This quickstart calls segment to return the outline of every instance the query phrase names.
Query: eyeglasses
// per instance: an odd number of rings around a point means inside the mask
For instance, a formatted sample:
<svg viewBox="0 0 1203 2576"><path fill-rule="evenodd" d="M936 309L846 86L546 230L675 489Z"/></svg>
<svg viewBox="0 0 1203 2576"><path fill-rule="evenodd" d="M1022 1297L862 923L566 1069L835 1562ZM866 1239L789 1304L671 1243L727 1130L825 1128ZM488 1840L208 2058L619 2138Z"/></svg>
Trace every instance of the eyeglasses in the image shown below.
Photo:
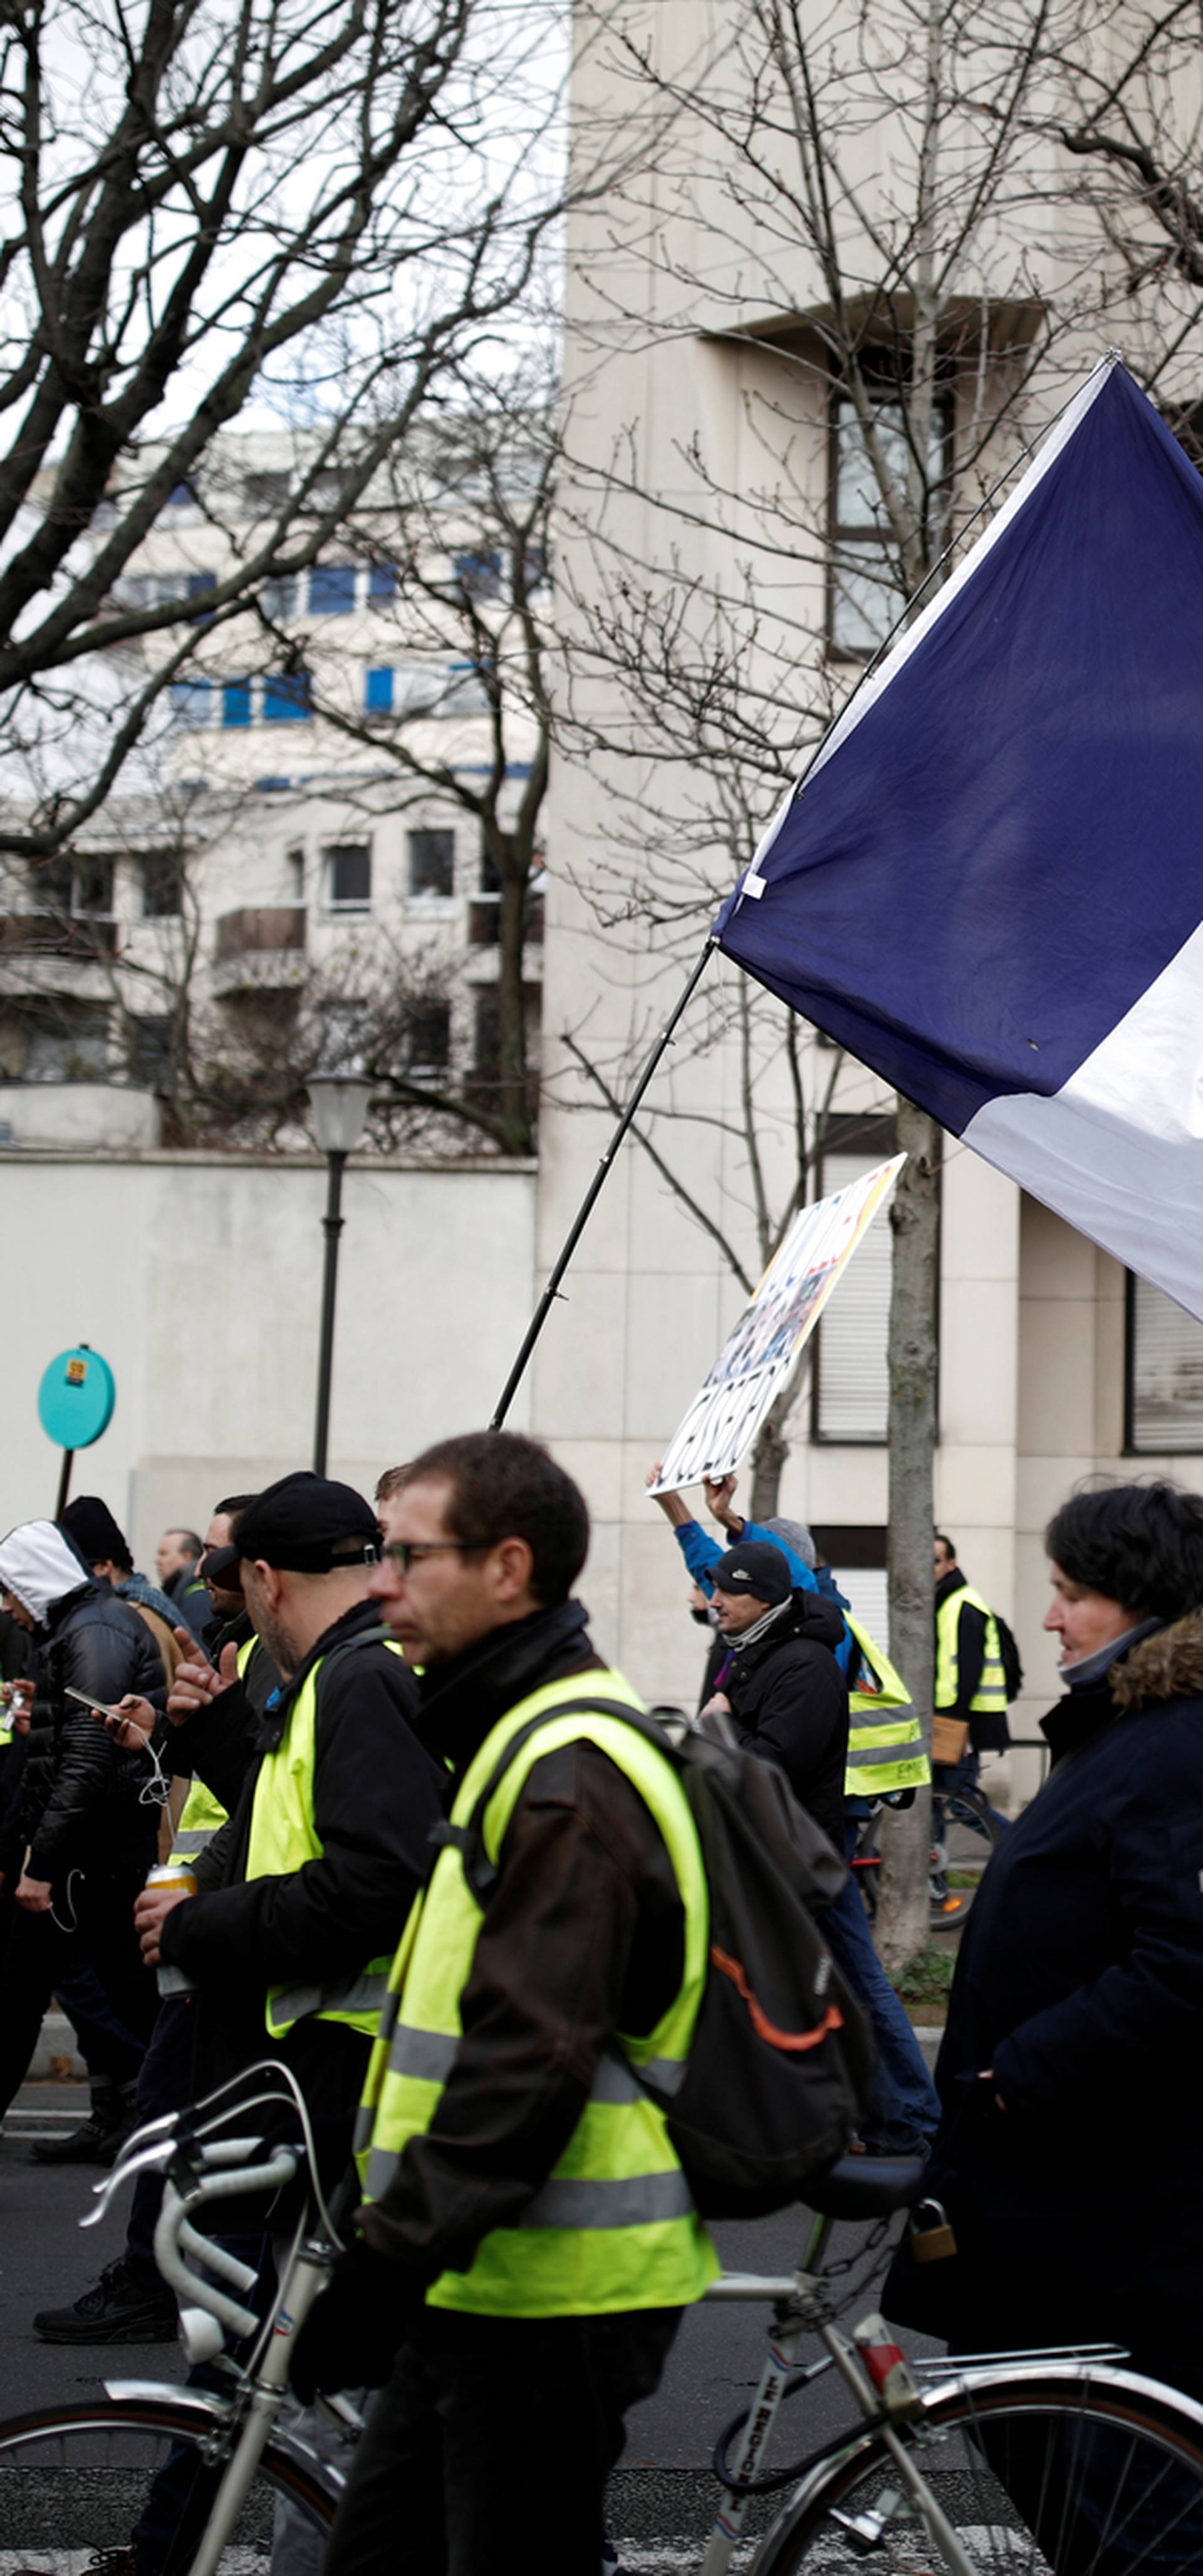
<svg viewBox="0 0 1203 2576"><path fill-rule="evenodd" d="M461 1553L488 1552L494 1542L400 1542L382 1544L380 1551L381 1558L395 1564L402 1573L408 1574L415 1564L432 1553L453 1551Z"/></svg>

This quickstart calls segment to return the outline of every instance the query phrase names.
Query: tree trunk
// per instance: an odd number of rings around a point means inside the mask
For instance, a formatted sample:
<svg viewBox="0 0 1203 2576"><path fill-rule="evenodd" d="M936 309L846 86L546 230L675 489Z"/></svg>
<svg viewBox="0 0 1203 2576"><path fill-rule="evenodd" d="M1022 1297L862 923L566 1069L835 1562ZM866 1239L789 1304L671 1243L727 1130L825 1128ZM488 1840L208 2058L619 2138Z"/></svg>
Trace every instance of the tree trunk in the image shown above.
<svg viewBox="0 0 1203 2576"><path fill-rule="evenodd" d="M930 1116L898 1097L898 1146L908 1154L892 1204L893 1261L889 1332L889 1430L888 1569L891 1653L912 1694L930 1751L934 1651L933 1606L933 1481L937 1347L939 1129ZM881 1888L876 1930L883 1963L896 1974L923 1950L929 1930L930 1793L920 1789L912 1809L883 1816Z"/></svg>

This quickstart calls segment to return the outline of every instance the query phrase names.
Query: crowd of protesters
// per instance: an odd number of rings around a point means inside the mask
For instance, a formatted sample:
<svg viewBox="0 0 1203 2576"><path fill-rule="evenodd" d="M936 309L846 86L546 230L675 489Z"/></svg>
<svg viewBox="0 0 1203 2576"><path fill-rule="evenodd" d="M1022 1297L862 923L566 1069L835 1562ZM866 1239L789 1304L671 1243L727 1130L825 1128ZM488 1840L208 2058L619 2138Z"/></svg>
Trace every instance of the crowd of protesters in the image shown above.
<svg viewBox="0 0 1203 2576"><path fill-rule="evenodd" d="M322 2182L342 2178L357 2144L362 2193L353 2242L300 2334L297 2391L378 2388L325 2564L329 2576L384 2576L403 2522L414 2562L473 2576L494 2564L496 2496L538 2422L541 2472L522 2538L532 2576L591 2576L601 2561L603 2488L631 2405L656 2385L684 2311L718 2269L658 2109L620 2070L621 2054L684 2064L707 1960L705 1871L672 1764L620 1713L637 1695L594 1644L576 1589L590 1539L582 1495L533 1441L489 1432L446 1441L382 1477L371 1505L347 1485L301 1473L215 1503L205 1532L165 1531L148 1582L106 1503L91 1496L0 1541L6 1719L0 1740L0 2110L20 2087L52 1994L73 2020L92 2083L89 2117L40 2156L105 2162L135 2122L179 2106L270 2054L291 2066L308 2102ZM985 2311L995 2347L1086 2335L1127 2341L1149 2368L1197 2395L1193 2068L1203 2012L1203 1501L1154 1483L1073 1497L1046 1534L1067 1695L1045 1721L1052 1775L1001 1843L965 1927L936 2085L879 1962L852 1878L823 1918L826 1939L874 2029L876 2073L857 2149L920 2158L955 2227L956 2256L923 2270L895 2261L889 2311L962 2343ZM905 1804L931 1778L918 1711L796 1521L742 1522L730 1478L707 1490L721 1540L661 1490L709 1643L698 1721L779 1766L798 1802L846 1856L875 1800ZM45 2340L96 2345L168 2338L175 2316L151 2252L158 2184L142 2179L122 2254L68 2306L33 2320ZM1006 1717L1000 1630L938 1538L939 1699L971 1764ZM182 2511L169 2468L151 2490L112 2576L160 2576ZM1135 2176L1166 2216L1158 2247L1117 2266L1113 2211ZM469 1876L467 1826L481 1812L487 1875Z"/></svg>

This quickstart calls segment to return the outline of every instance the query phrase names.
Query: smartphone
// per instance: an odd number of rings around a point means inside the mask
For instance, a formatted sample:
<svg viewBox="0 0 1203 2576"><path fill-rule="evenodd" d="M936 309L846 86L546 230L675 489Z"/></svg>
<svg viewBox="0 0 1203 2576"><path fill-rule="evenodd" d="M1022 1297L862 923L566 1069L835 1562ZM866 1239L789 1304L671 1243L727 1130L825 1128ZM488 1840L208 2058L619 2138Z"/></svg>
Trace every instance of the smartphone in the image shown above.
<svg viewBox="0 0 1203 2576"><path fill-rule="evenodd" d="M101 1702L95 1697L78 1690L71 1686L64 1686L64 1695L98 1712L105 1718L125 1722L129 1714L112 1705Z"/></svg>

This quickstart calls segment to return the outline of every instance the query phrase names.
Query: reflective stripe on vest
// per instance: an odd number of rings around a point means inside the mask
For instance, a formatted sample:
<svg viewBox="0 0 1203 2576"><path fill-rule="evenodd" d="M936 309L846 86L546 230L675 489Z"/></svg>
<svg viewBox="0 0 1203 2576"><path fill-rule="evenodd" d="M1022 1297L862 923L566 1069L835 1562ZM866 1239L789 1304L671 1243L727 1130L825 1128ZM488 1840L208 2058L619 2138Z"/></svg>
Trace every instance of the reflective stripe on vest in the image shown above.
<svg viewBox="0 0 1203 2576"><path fill-rule="evenodd" d="M996 1620L984 1599L969 1586L962 1586L946 1598L936 1610L936 1670L933 1705L940 1711L956 1705L958 1682L958 1633L960 1613L964 1606L973 1606L986 1617L986 1632L982 1670L978 1688L968 1705L971 1712L1004 1711L1007 1707L1006 1681Z"/></svg>
<svg viewBox="0 0 1203 2576"><path fill-rule="evenodd" d="M193 1777L176 1829L170 1861L184 1865L206 1847L228 1819L228 1812L201 1780ZM253 1635L238 1648L236 1666L239 1679L244 1678L259 1639Z"/></svg>
<svg viewBox="0 0 1203 2576"><path fill-rule="evenodd" d="M872 1796L931 1782L930 1762L923 1746L921 1724L903 1680L887 1656L858 1621L846 1612L845 1618L860 1651L856 1672L857 1687L849 1690L849 1734L844 1796Z"/></svg>
<svg viewBox="0 0 1203 2576"><path fill-rule="evenodd" d="M290 1707L280 1745L262 1756L253 1799L246 1869L247 1881L266 1876L290 1876L324 1852L314 1819L314 1781L318 1680L327 1658L322 1657L312 1666ZM280 2038L300 2019L314 2017L345 2024L374 2038L387 1992L389 1960L381 1956L368 1962L352 1976L304 1987L277 1985L268 1988L265 2018L270 2038ZM399 1656L402 1648L392 1639L383 1641Z"/></svg>
<svg viewBox="0 0 1203 2576"><path fill-rule="evenodd" d="M690 2302L717 2275L717 2258L692 2202L661 2111L642 2090L634 2069L645 2068L667 2088L681 2081L706 1974L709 1910L700 1848L681 1782L657 1747L620 1720L576 1706L557 1719L556 1708L592 1694L641 1706L621 1674L591 1671L550 1684L509 1711L481 1745L457 1793L450 1822L466 1828L508 1742L539 1714L548 1720L520 1746L489 1802L482 1825L486 1857L496 1865L515 1804L532 1765L563 1745L584 1739L597 1745L628 1778L650 1810L668 1851L686 1916L683 1985L656 2029L603 2057L579 2121L556 2165L515 2224L484 2237L467 2272L445 2272L427 2295L430 2305L476 2313L538 2315L601 2313ZM390 1999L370 2064L355 2142L368 2200L386 2190L409 2141L430 2129L461 2042L460 1999L471 1974L482 1914L458 1847L444 1844L425 1892L415 1903L390 1978Z"/></svg>

